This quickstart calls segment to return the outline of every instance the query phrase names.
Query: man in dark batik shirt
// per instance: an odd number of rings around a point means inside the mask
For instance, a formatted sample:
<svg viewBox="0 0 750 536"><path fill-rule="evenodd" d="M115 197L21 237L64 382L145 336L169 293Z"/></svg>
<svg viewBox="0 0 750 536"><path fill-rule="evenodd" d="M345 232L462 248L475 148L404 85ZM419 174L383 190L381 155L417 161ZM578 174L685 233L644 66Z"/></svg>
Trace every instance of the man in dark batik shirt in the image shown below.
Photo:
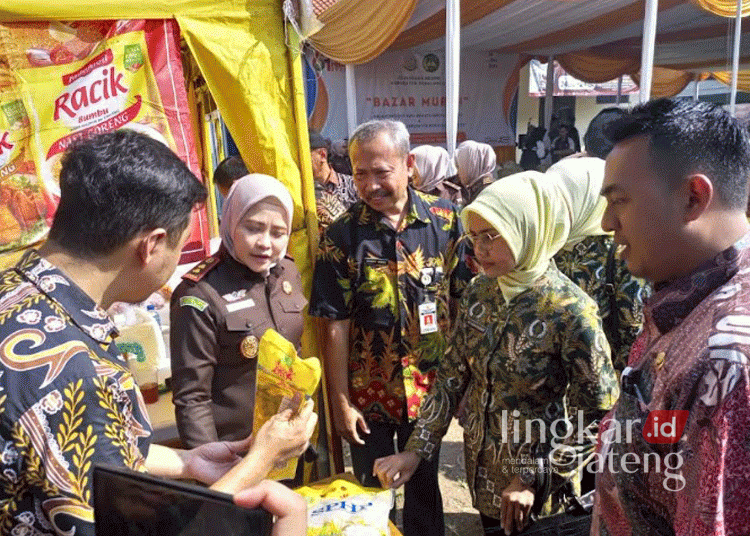
<svg viewBox="0 0 750 536"><path fill-rule="evenodd" d="M450 300L459 298L472 274L465 262L467 253L457 209L451 202L408 188L408 175L414 159L409 153L409 136L403 123L392 121L374 121L361 125L352 136L350 146L355 182L362 200L327 228L321 239L313 279L310 314L324 319L322 344L336 430L350 443L355 474L363 484L378 487L378 481L372 474L374 459L393 453L394 434L402 447L411 432L422 402L433 382L446 346L445 337L450 328ZM437 481L438 456L431 462L423 462L405 489L404 531L407 536L444 534L442 503Z"/></svg>
<svg viewBox="0 0 750 536"><path fill-rule="evenodd" d="M320 134L311 130L309 134L311 155L316 201L316 209L319 225L319 232L322 234L326 227L359 199L352 177L334 170L329 161L330 142Z"/></svg>
<svg viewBox="0 0 750 536"><path fill-rule="evenodd" d="M187 451L151 444L151 427L143 399L114 341L118 333L105 310L115 301L140 302L164 284L174 270L189 234L192 208L205 200L206 191L182 161L164 144L128 129L93 138L73 147L63 158L60 176L61 197L47 242L37 251L29 250L14 268L0 274L0 510L0 534L94 535L92 480L93 464L104 463L169 477L196 479L231 494L259 482L278 460L301 454L312 431L305 420L315 421L312 411L296 424L293 419L256 433L255 441L212 443ZM276 495L281 504L293 506L299 499L291 492L280 491L275 483L262 484L265 491ZM305 501L298 506L304 528ZM237 498L250 507L255 503ZM239 454L250 449L244 460Z"/></svg>

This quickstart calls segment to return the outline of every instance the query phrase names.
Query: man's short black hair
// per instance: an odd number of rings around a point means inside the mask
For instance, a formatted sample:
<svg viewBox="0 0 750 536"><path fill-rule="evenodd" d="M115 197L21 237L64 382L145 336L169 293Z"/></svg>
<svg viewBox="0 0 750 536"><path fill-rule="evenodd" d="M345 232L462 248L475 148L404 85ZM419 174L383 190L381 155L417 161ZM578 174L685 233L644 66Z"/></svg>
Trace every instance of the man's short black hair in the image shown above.
<svg viewBox="0 0 750 536"><path fill-rule="evenodd" d="M220 187L228 190L236 180L249 174L248 170L241 157L235 155L226 158L220 162L214 172L213 179L216 184Z"/></svg>
<svg viewBox="0 0 750 536"><path fill-rule="evenodd" d="M167 231L170 244L175 246L189 223L193 206L206 200L206 190L180 158L166 145L143 134L126 129L95 136L76 144L63 156L60 177L61 198L49 234L50 239L69 252L81 258L89 259L109 254L121 247L139 233L161 227Z"/></svg>
<svg viewBox="0 0 750 536"><path fill-rule="evenodd" d="M676 187L690 173L703 173L711 180L720 203L728 209L746 208L748 195L748 175L750 171L750 143L745 128L722 107L711 103L680 99L657 99L635 107L630 113L608 125L604 131L614 144L636 136L645 135L649 137L649 152L653 167L669 185Z"/></svg>
<svg viewBox="0 0 750 536"><path fill-rule="evenodd" d="M590 122L584 136L584 143L587 154L601 159L605 159L613 147L613 142L603 133L608 124L627 115L626 111L617 107L609 107L600 111Z"/></svg>

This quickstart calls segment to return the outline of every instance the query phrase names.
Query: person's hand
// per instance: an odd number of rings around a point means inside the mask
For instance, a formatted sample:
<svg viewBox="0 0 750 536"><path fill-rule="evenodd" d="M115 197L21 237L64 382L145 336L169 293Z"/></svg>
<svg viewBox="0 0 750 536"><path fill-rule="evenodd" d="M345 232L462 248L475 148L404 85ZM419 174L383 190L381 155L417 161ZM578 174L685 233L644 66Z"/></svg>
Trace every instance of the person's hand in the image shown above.
<svg viewBox="0 0 750 536"><path fill-rule="evenodd" d="M373 468L373 476L377 476L384 488L397 488L408 481L414 473L422 459L416 453L409 451L405 451L400 453L385 457L376 459Z"/></svg>
<svg viewBox="0 0 750 536"><path fill-rule="evenodd" d="M241 491L233 496L235 504L247 508L262 508L276 517L272 531L272 536L305 536L307 531L307 504L303 497L283 485L273 481L265 480L255 486Z"/></svg>
<svg viewBox="0 0 750 536"><path fill-rule="evenodd" d="M520 477L516 476L510 484L503 490L502 495L501 513L500 517L503 529L505 530L506 534L510 535L515 527L518 531L522 530L528 522L531 509L533 505L535 496L533 489L525 485L520 482Z"/></svg>
<svg viewBox="0 0 750 536"><path fill-rule="evenodd" d="M360 445L365 445L364 441L360 436L360 429L362 434L369 434L370 431L361 412L351 405L347 400L338 405L338 410L333 412L334 427L340 436L350 443Z"/></svg>
<svg viewBox="0 0 750 536"><path fill-rule="evenodd" d="M273 458L275 465L280 465L292 458L299 457L306 450L317 423L317 414L313 412L314 405L312 400L308 400L298 414L294 415L292 410L285 410L271 417L255 434L255 445L264 449L267 454Z"/></svg>
<svg viewBox="0 0 750 536"><path fill-rule="evenodd" d="M194 479L209 485L215 482L242 459L242 455L247 452L252 443L252 435L245 439L232 442L228 441L214 442L201 445L186 452L185 459L185 469L187 477Z"/></svg>

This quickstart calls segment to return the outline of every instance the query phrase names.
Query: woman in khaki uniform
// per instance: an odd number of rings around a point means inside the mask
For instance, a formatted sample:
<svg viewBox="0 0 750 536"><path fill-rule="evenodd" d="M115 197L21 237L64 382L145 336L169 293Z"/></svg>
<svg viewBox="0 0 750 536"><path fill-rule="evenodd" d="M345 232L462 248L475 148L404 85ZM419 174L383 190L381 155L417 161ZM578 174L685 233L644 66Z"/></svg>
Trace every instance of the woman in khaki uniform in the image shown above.
<svg viewBox="0 0 750 536"><path fill-rule="evenodd" d="M204 261L185 275L172 296L170 340L173 396L178 430L182 442L188 449L210 441L242 439L252 432L258 345L266 329L273 328L299 349L303 326L302 310L307 302L301 292L301 278L292 260L285 255L291 230L293 204L290 194L278 180L267 175L250 174L235 182L225 201L220 230L222 245L218 253Z"/></svg>

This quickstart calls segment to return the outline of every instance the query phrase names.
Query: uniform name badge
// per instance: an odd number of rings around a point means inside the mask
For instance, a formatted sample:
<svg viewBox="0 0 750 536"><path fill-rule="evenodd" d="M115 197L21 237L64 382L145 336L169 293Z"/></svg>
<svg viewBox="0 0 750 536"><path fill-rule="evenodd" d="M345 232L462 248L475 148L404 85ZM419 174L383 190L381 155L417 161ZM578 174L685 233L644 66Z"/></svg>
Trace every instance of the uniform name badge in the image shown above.
<svg viewBox="0 0 750 536"><path fill-rule="evenodd" d="M425 334L437 332L438 330L436 303L431 301L420 304L418 310L419 314L420 334Z"/></svg>

